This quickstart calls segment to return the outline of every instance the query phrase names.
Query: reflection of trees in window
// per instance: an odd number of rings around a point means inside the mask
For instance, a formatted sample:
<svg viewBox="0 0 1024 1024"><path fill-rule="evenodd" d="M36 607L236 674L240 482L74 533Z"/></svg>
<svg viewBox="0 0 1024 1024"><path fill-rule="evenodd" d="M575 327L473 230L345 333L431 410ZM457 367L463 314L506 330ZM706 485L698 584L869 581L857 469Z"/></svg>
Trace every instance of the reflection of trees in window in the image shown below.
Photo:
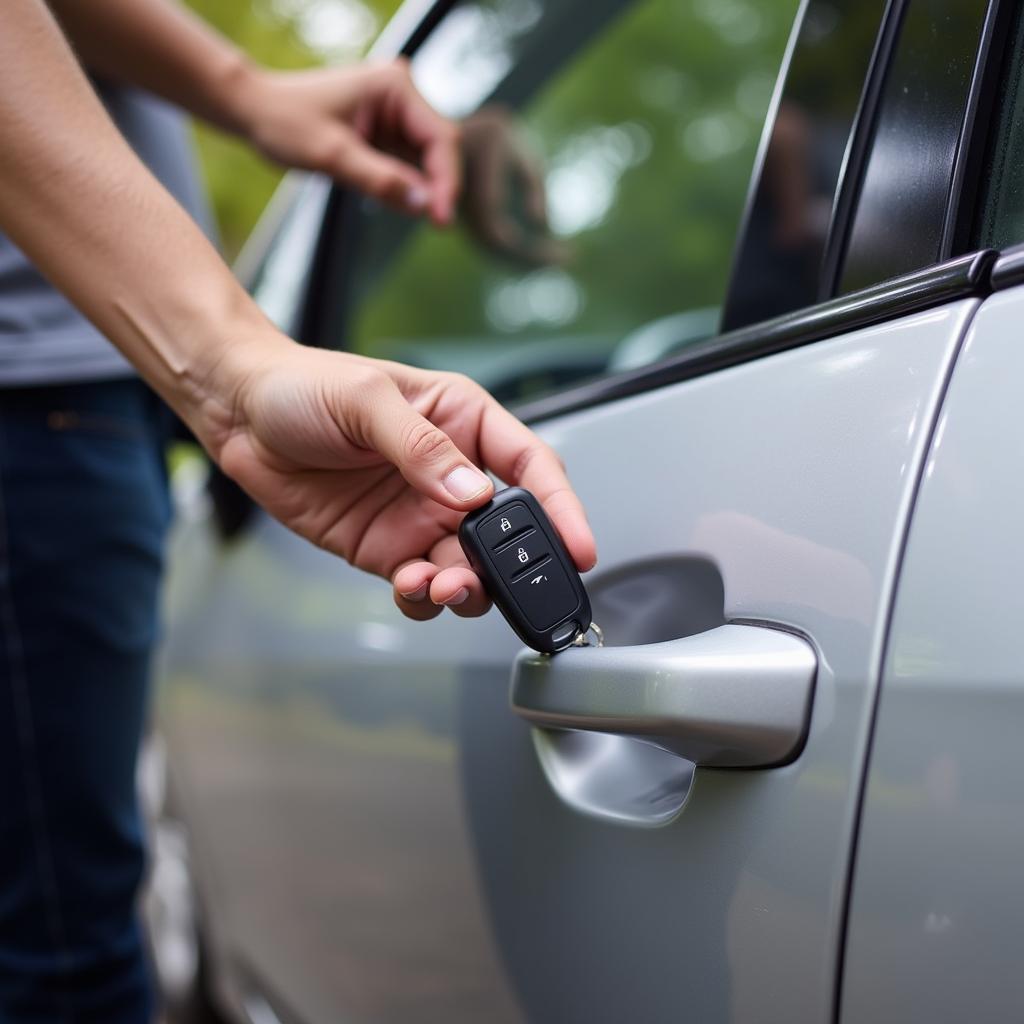
<svg viewBox="0 0 1024 1024"><path fill-rule="evenodd" d="M361 268L358 289L366 296L354 325L354 343L363 351L383 353L394 340L427 339L474 342L579 334L608 345L647 322L691 308L720 303L758 139L796 4L795 0L647 0L604 20L591 39L529 95L518 122L507 127L543 184L540 218L529 178L512 158L505 168L508 180L500 186L505 206L496 233L514 241L505 249L475 225L446 233L420 228L406 232L400 245L376 246L373 235L389 230L378 216L368 226L368 267ZM528 35L514 45L520 69L532 61ZM467 213L479 183L468 176Z"/></svg>

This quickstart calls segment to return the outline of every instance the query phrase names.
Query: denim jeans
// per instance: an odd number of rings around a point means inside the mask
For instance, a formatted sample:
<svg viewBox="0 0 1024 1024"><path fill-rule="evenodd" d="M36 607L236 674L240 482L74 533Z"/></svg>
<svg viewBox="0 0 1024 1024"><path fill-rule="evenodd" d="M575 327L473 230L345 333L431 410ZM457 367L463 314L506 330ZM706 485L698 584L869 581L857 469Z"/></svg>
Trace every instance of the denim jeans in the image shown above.
<svg viewBox="0 0 1024 1024"><path fill-rule="evenodd" d="M143 838L135 790L135 763L147 706L147 689L169 505L163 459L165 410L138 380L0 391L0 1020L5 1024L146 1024L153 1016L153 999L135 907L144 864Z"/></svg>

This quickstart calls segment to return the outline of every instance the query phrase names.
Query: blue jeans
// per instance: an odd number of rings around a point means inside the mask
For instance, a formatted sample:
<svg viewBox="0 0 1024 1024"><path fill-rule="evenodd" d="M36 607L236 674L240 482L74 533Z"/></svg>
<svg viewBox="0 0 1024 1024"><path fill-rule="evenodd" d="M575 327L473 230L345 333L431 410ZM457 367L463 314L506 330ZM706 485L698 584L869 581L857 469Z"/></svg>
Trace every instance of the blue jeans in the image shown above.
<svg viewBox="0 0 1024 1024"><path fill-rule="evenodd" d="M136 909L137 891L144 867L143 837L135 790L135 764L147 706L147 689L169 504L163 458L166 411L141 382L125 380L95 384L0 390L0 1020L5 1024L145 1024L153 1017L153 1000Z"/></svg>

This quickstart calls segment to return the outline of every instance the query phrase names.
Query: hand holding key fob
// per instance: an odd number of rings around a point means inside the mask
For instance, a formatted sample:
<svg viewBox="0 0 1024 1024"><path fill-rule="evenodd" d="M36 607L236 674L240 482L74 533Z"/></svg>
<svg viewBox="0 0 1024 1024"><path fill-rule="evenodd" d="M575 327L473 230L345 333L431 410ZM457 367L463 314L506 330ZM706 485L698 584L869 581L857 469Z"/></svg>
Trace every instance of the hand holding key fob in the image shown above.
<svg viewBox="0 0 1024 1024"><path fill-rule="evenodd" d="M511 487L497 493L488 504L467 514L459 526L459 540L470 564L481 578L490 597L522 641L539 652L554 653L573 644L591 628L591 607L583 582L559 536L540 504L530 492L518 487Z"/></svg>

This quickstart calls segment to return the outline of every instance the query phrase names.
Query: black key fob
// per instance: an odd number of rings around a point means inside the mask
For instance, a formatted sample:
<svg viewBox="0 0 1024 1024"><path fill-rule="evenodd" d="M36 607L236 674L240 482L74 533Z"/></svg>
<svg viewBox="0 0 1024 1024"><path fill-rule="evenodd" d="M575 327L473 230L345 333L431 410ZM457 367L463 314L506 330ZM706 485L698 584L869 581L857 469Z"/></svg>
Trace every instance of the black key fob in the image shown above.
<svg viewBox="0 0 1024 1024"><path fill-rule="evenodd" d="M591 607L583 582L561 540L540 504L530 492L513 486L497 493L488 504L467 514L458 528L460 542L470 564L482 579L489 595L521 640L539 652L554 653L571 645L578 635L586 633L591 623Z"/></svg>

